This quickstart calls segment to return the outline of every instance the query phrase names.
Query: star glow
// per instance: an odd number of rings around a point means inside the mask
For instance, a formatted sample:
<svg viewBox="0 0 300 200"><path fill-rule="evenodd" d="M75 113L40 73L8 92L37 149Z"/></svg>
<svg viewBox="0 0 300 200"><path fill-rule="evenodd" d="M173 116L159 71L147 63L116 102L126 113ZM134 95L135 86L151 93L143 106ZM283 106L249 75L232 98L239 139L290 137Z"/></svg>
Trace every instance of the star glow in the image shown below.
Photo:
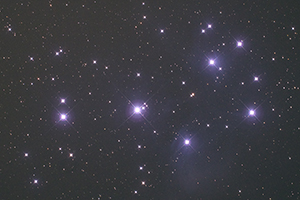
<svg viewBox="0 0 300 200"><path fill-rule="evenodd" d="M249 110L249 116L254 116L255 115L255 111L253 110Z"/></svg>
<svg viewBox="0 0 300 200"><path fill-rule="evenodd" d="M134 111L136 114L140 114L141 112L141 108L140 107L136 107L135 106Z"/></svg>
<svg viewBox="0 0 300 200"><path fill-rule="evenodd" d="M65 121L67 119L67 115L65 114L61 114L60 116L60 120L63 121Z"/></svg>
<svg viewBox="0 0 300 200"><path fill-rule="evenodd" d="M243 45L242 41L238 41L237 43L237 47L242 47Z"/></svg>
<svg viewBox="0 0 300 200"><path fill-rule="evenodd" d="M189 145L190 144L190 140L186 139L184 142L185 145Z"/></svg>

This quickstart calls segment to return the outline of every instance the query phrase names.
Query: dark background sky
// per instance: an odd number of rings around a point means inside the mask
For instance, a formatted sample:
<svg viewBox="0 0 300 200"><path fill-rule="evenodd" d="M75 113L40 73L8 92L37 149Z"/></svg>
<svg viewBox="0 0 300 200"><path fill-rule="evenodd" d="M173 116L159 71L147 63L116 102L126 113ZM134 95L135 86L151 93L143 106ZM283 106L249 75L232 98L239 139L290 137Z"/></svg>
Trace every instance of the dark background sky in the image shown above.
<svg viewBox="0 0 300 200"><path fill-rule="evenodd" d="M267 200L300 199L299 164L299 59L299 6L296 1L246 0L210 1L75 1L56 0L50 1L4 1L0 4L1 25L0 56L0 96L0 199L160 199L165 200L200 199L204 200L219 199L263 199ZM141 108L141 113L134 113L135 107ZM66 120L60 119L61 114L66 114ZM216 64L209 65L211 58ZM252 108L254 115L248 114ZM236 45L240 40L242 47Z"/></svg>

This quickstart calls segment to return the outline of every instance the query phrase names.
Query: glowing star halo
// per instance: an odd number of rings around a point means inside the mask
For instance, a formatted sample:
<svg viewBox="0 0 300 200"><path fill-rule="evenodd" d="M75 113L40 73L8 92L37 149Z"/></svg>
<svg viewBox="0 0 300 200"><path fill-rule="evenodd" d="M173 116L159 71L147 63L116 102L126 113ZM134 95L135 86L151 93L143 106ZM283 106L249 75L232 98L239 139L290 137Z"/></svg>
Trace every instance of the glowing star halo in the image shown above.
<svg viewBox="0 0 300 200"><path fill-rule="evenodd" d="M187 139L184 141L185 145L189 145L190 143L191 142Z"/></svg>
<svg viewBox="0 0 300 200"><path fill-rule="evenodd" d="M60 120L63 121L65 121L67 119L67 115L65 114L61 114L60 116Z"/></svg>
<svg viewBox="0 0 300 200"><path fill-rule="evenodd" d="M140 114L141 112L141 108L140 107L136 107L135 106L134 111L136 114Z"/></svg>
<svg viewBox="0 0 300 200"><path fill-rule="evenodd" d="M249 116L254 116L255 115L255 111L253 110L249 110Z"/></svg>
<svg viewBox="0 0 300 200"><path fill-rule="evenodd" d="M209 59L209 65L214 65L215 63L215 61L211 59L210 61Z"/></svg>
<svg viewBox="0 0 300 200"><path fill-rule="evenodd" d="M242 47L243 45L242 41L238 41L237 44L238 47Z"/></svg>

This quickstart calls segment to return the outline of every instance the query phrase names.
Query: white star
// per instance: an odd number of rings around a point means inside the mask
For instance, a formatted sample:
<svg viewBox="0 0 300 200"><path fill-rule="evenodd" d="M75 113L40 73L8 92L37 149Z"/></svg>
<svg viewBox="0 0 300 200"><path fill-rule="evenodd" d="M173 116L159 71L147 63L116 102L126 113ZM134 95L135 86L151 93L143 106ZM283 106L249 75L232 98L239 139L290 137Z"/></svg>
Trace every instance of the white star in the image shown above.
<svg viewBox="0 0 300 200"><path fill-rule="evenodd" d="M27 157L28 157L28 153L25 153L24 156Z"/></svg>
<svg viewBox="0 0 300 200"><path fill-rule="evenodd" d="M29 58L31 59L29 60L34 61L34 58L32 57Z"/></svg>
<svg viewBox="0 0 300 200"><path fill-rule="evenodd" d="M141 166L138 168L141 170L143 170L143 167Z"/></svg>
<svg viewBox="0 0 300 200"><path fill-rule="evenodd" d="M137 73L137 77L140 77L140 73Z"/></svg>
<svg viewBox="0 0 300 200"><path fill-rule="evenodd" d="M162 33L164 33L164 30L162 29L159 31Z"/></svg>
<svg viewBox="0 0 300 200"><path fill-rule="evenodd" d="M56 54L57 57L59 54L59 52L54 53Z"/></svg>
<svg viewBox="0 0 300 200"><path fill-rule="evenodd" d="M202 33L205 33L205 29L202 29Z"/></svg>
<svg viewBox="0 0 300 200"><path fill-rule="evenodd" d="M254 77L254 81L258 81L260 79L258 77Z"/></svg>
<svg viewBox="0 0 300 200"><path fill-rule="evenodd" d="M134 191L135 194L137 194L137 191Z"/></svg>
<svg viewBox="0 0 300 200"><path fill-rule="evenodd" d="M242 41L238 41L237 44L238 47L242 47L243 45Z"/></svg>
<svg viewBox="0 0 300 200"><path fill-rule="evenodd" d="M146 16L143 16L143 19L146 19Z"/></svg>
<svg viewBox="0 0 300 200"><path fill-rule="evenodd" d="M69 157L73 157L73 153L71 153L70 152Z"/></svg>
<svg viewBox="0 0 300 200"><path fill-rule="evenodd" d="M208 24L208 27L209 29L213 27L212 26L211 24Z"/></svg>
<svg viewBox="0 0 300 200"><path fill-rule="evenodd" d="M190 143L191 142L187 139L184 141L185 145L189 145Z"/></svg>
<svg viewBox="0 0 300 200"><path fill-rule="evenodd" d="M141 145L138 145L138 149L141 149Z"/></svg>
<svg viewBox="0 0 300 200"><path fill-rule="evenodd" d="M65 121L67 117L66 114L61 114L60 119L63 121Z"/></svg>
<svg viewBox="0 0 300 200"><path fill-rule="evenodd" d="M8 31L12 31L12 30L9 26Z"/></svg>
<svg viewBox="0 0 300 200"><path fill-rule="evenodd" d="M98 62L95 60L93 60L93 64L96 64Z"/></svg>
<svg viewBox="0 0 300 200"><path fill-rule="evenodd" d="M249 114L250 116L254 116L255 115L255 111L253 110L249 110Z"/></svg>
<svg viewBox="0 0 300 200"><path fill-rule="evenodd" d="M135 113L137 114L141 113L141 108L139 107L135 107L134 110Z"/></svg>
<svg viewBox="0 0 300 200"><path fill-rule="evenodd" d="M145 181L142 181L142 185L145 185Z"/></svg>
<svg viewBox="0 0 300 200"><path fill-rule="evenodd" d="M61 103L64 104L65 103L65 99L61 99Z"/></svg>
<svg viewBox="0 0 300 200"><path fill-rule="evenodd" d="M209 64L212 65L216 64L215 63L215 61L211 59L210 61L209 59Z"/></svg>
<svg viewBox="0 0 300 200"><path fill-rule="evenodd" d="M38 182L39 181L35 179L34 182L34 184L37 184Z"/></svg>
<svg viewBox="0 0 300 200"><path fill-rule="evenodd" d="M182 81L182 85L185 85L185 81Z"/></svg>

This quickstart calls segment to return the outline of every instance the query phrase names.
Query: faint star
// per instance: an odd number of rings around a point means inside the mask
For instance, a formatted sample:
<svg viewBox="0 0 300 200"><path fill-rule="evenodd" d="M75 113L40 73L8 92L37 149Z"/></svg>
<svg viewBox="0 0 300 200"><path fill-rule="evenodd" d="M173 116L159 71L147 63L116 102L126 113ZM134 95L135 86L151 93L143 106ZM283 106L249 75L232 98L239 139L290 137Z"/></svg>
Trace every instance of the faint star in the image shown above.
<svg viewBox="0 0 300 200"><path fill-rule="evenodd" d="M12 30L9 26L8 31L12 31Z"/></svg>
<svg viewBox="0 0 300 200"><path fill-rule="evenodd" d="M56 54L57 57L59 54L59 52L54 53Z"/></svg>
<svg viewBox="0 0 300 200"><path fill-rule="evenodd" d="M205 33L205 29L202 29L202 33Z"/></svg>
<svg viewBox="0 0 300 200"><path fill-rule="evenodd" d="M143 16L143 19L146 19L146 16Z"/></svg>
<svg viewBox="0 0 300 200"><path fill-rule="evenodd" d="M73 153L71 153L70 152L69 157L73 157Z"/></svg>
<svg viewBox="0 0 300 200"><path fill-rule="evenodd" d="M98 62L95 60L93 60L93 64L96 64Z"/></svg>
<svg viewBox="0 0 300 200"><path fill-rule="evenodd" d="M185 85L185 81L182 81L182 85Z"/></svg>
<svg viewBox="0 0 300 200"><path fill-rule="evenodd" d="M32 57L29 58L31 59L29 60L34 61L34 58Z"/></svg>
<svg viewBox="0 0 300 200"><path fill-rule="evenodd" d="M137 77L140 77L140 73L137 73Z"/></svg>
<svg viewBox="0 0 300 200"><path fill-rule="evenodd" d="M37 184L38 182L39 181L35 179L34 182L34 184Z"/></svg>
<svg viewBox="0 0 300 200"><path fill-rule="evenodd" d="M135 194L137 194L137 191L134 191Z"/></svg>
<svg viewBox="0 0 300 200"><path fill-rule="evenodd" d="M141 145L138 145L138 149L142 148L141 147Z"/></svg>
<svg viewBox="0 0 300 200"><path fill-rule="evenodd" d="M142 185L145 185L145 181L142 181Z"/></svg>
<svg viewBox="0 0 300 200"><path fill-rule="evenodd" d="M141 166L140 165L139 170L143 170L143 167Z"/></svg>
<svg viewBox="0 0 300 200"><path fill-rule="evenodd" d="M219 67L219 71L223 70L221 69L223 68Z"/></svg>
<svg viewBox="0 0 300 200"><path fill-rule="evenodd" d="M59 50L60 54L63 50L61 49Z"/></svg>
<svg viewBox="0 0 300 200"><path fill-rule="evenodd" d="M228 126L228 125L226 125L225 127L227 130Z"/></svg>

